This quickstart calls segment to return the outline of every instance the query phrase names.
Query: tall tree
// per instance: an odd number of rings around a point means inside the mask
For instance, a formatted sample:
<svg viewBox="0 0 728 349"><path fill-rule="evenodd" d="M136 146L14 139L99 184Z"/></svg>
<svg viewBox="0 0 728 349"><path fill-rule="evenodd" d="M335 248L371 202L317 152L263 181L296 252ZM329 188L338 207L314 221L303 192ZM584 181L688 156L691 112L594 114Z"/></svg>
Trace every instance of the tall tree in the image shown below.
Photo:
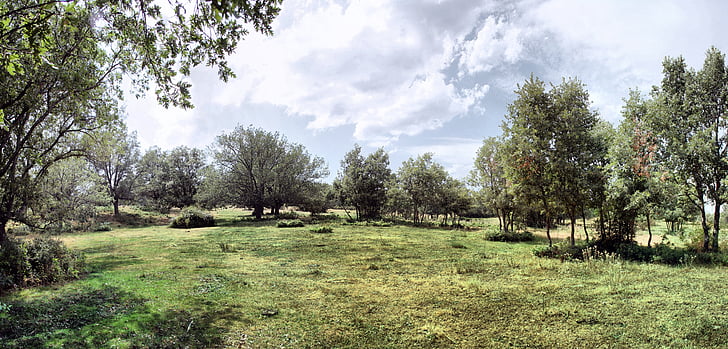
<svg viewBox="0 0 728 349"><path fill-rule="evenodd" d="M726 189L723 183L728 175L728 114L728 72L725 61L725 55L714 47L707 51L702 69L697 72L688 68L683 58L666 58L663 63L663 71L664 77L660 86L655 88L654 97L656 101L654 111L650 120L658 142L658 153L666 168L672 169L671 178L690 190L684 192L700 213L703 232L703 249L717 251L720 226L720 210L725 200ZM714 209L711 235L706 208L707 203L713 204Z"/></svg>
<svg viewBox="0 0 728 349"><path fill-rule="evenodd" d="M341 196L344 202L355 207L358 219L368 219L379 218L386 202L388 187L392 174L389 168L389 157L382 147L365 158L361 155L361 148L358 144L353 149L347 153L341 163L341 168L337 181Z"/></svg>
<svg viewBox="0 0 728 349"><path fill-rule="evenodd" d="M114 216L119 217L119 205L122 200L131 200L133 187L136 179L136 168L140 158L139 145L136 139L136 133L127 134L126 126L121 122L114 128L96 132L86 138L87 148L86 157L93 168L103 180L113 205Z"/></svg>
<svg viewBox="0 0 728 349"><path fill-rule="evenodd" d="M517 96L516 100L508 106L508 112L503 128L505 143L506 176L513 184L517 200L520 204L534 208L545 217L546 232L550 247L552 243L550 231L556 207L557 183L554 157L554 127L558 122L551 110L551 99L544 82L532 75L524 84L519 86L515 92Z"/></svg>
<svg viewBox="0 0 728 349"><path fill-rule="evenodd" d="M424 215L428 213L433 213L435 207L439 207L439 195L449 175L442 166L433 160L431 153L426 153L422 155L419 155L416 159L410 158L404 162L398 171L397 178L403 192L405 193L411 207L413 220L415 224L422 223Z"/></svg>
<svg viewBox="0 0 728 349"><path fill-rule="evenodd" d="M203 152L198 149L179 146L166 153L155 147L147 151L141 159L138 171L138 186L137 199L148 203L160 210L167 210L173 207L183 208L195 204L194 198L201 183L200 171L205 165Z"/></svg>
<svg viewBox="0 0 728 349"><path fill-rule="evenodd" d="M221 172L225 182L224 189L229 192L230 199L234 204L253 207L253 215L259 220L262 216L265 205L281 205L301 197L300 193L313 183L329 173L322 158L311 156L301 145L289 143L286 138L277 132L273 133L257 128L237 126L231 133L218 136L213 151L216 163Z"/></svg>
<svg viewBox="0 0 728 349"><path fill-rule="evenodd" d="M175 0L168 4L174 15L164 14L160 5L148 0L116 1L17 0L0 2L0 85L0 242L6 240L5 226L9 220L24 221L34 192L51 165L66 158L80 155L79 136L100 127L116 115L104 111L118 95L122 72L131 76L138 93L144 93L153 82L159 101L165 105L190 106L190 84L183 77L190 74L192 67L203 64L217 67L221 78L225 80L233 75L225 60L250 27L265 34L271 34L271 24L278 12L279 0L250 1L246 0L184 2Z"/></svg>
<svg viewBox="0 0 728 349"><path fill-rule="evenodd" d="M483 145L479 148L475 159L474 168L471 172L470 177L470 182L475 186L480 188L479 196L487 208L495 212L499 220L499 227L501 231L507 232L513 229L513 220L515 211L514 198L512 194L512 189L505 177L505 170L503 162L503 145L502 141L494 137L489 137L483 140Z"/></svg>
<svg viewBox="0 0 728 349"><path fill-rule="evenodd" d="M554 86L550 92L552 103L551 111L554 115L553 146L553 159L558 191L558 200L565 211L570 220L570 242L573 247L575 243L575 231L576 219L584 214L583 207L589 193L588 187L592 178L589 174L595 172L603 160L605 145L595 132L596 127L600 121L595 111L590 110L589 95L585 87L578 79L564 79L561 84Z"/></svg>

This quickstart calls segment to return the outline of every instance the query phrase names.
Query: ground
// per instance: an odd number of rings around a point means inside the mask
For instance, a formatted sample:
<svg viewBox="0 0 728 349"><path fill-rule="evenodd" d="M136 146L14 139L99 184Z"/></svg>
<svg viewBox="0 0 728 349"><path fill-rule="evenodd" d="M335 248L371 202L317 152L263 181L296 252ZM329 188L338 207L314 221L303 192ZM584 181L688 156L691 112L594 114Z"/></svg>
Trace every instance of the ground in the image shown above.
<svg viewBox="0 0 728 349"><path fill-rule="evenodd" d="M301 228L277 228L274 220L259 222L247 220L246 213L234 209L217 211L219 227L181 230L153 225L63 236L63 240L70 246L84 251L92 271L85 279L51 287L27 290L0 297L0 347L17 348L29 347L120 348L151 347L316 348L322 347L381 348L457 348L500 347L557 348L726 348L728 341L728 288L723 267L701 267L687 263L678 267L622 262L611 257L591 262L568 262L534 257L532 251L547 244L543 239L530 243L485 242L482 230L454 230L378 224L313 223ZM310 232L323 224L334 228L332 233L322 234Z"/></svg>

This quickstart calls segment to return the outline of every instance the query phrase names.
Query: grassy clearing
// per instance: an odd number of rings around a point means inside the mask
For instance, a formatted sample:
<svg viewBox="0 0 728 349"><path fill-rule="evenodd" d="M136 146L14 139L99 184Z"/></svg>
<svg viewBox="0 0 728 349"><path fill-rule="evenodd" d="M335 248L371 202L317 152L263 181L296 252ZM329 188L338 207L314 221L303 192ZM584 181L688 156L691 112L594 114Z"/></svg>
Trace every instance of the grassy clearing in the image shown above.
<svg viewBox="0 0 728 349"><path fill-rule="evenodd" d="M228 347L249 348L292 347L405 347L656 348L725 348L728 341L728 291L725 268L673 267L627 263L616 260L569 263L533 257L532 250L545 241L515 244L484 241L481 232L417 228L331 224L334 233L322 234L310 231L319 225L277 229L275 220L247 222L237 210L218 211L219 227L181 230L155 226L71 235L63 238L70 246L84 251L93 270L86 279L60 286L23 291L0 298L0 348L41 347L105 348L160 347Z"/></svg>

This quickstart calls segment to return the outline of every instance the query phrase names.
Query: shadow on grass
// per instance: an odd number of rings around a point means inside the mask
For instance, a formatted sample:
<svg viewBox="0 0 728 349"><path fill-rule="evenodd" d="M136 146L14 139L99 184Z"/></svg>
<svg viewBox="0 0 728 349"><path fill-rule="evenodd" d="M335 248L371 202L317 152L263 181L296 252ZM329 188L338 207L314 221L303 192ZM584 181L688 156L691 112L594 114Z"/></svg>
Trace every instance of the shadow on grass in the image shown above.
<svg viewBox="0 0 728 349"><path fill-rule="evenodd" d="M93 348L126 347L134 348L163 347L183 347L200 348L219 347L222 342L222 330L211 325L214 316L194 314L184 311L172 311L154 312L145 305L145 300L116 287L107 286L99 289L68 290L52 297L27 300L6 300L0 308L0 348L44 348L48 347Z"/></svg>

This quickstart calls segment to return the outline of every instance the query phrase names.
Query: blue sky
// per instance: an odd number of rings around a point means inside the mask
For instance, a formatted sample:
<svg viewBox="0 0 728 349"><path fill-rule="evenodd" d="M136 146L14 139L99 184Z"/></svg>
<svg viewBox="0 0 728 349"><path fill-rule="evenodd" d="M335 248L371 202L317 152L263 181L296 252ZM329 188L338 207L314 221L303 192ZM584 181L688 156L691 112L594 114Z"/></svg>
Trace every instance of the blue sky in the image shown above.
<svg viewBox="0 0 728 349"><path fill-rule="evenodd" d="M684 56L691 67L699 68L710 45L728 53L728 37L723 19L728 10L728 1L624 1L550 0L540 1L424 0L284 0L282 11L274 24L275 36L249 35L229 61L238 78L225 83L218 81L215 69L197 68L191 76L194 110L160 108L152 95L141 99L125 98L128 128L136 130L143 149L156 145L166 150L182 144L205 149L217 136L241 123L283 133L292 142L303 144L312 154L326 158L333 179L344 155L358 142L367 153L381 146L389 152L393 169L410 157L429 152L457 178L464 178L472 167L475 152L485 137L498 135L507 106L514 97L513 90L532 73L546 81L557 83L564 77L577 77L587 85L594 107L606 121L619 122L622 101L631 87L647 91L661 80L661 63L665 56Z"/></svg>

